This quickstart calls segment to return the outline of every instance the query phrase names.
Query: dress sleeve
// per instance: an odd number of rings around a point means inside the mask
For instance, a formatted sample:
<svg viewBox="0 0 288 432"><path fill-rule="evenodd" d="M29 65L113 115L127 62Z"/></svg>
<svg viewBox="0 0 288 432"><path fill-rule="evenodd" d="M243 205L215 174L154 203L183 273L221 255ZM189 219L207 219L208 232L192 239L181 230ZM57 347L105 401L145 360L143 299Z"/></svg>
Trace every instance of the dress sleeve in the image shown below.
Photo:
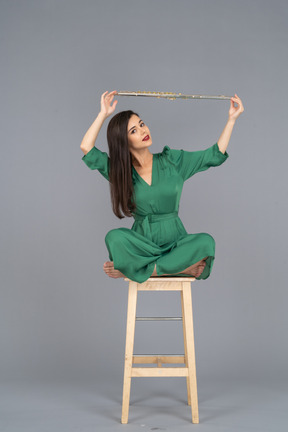
<svg viewBox="0 0 288 432"><path fill-rule="evenodd" d="M109 179L109 166L110 160L108 154L105 152L100 151L99 149L94 146L87 154L82 157L82 159L85 163L91 170L95 170L96 168L108 181Z"/></svg>
<svg viewBox="0 0 288 432"><path fill-rule="evenodd" d="M196 151L189 151L174 149L170 149L170 147L166 146L163 148L163 152L168 158L175 166L177 171L179 172L183 179L185 181L191 177L198 172L206 170L212 166L218 166L222 164L229 156L227 152L223 154L220 150L217 141L215 144L208 148L204 150Z"/></svg>

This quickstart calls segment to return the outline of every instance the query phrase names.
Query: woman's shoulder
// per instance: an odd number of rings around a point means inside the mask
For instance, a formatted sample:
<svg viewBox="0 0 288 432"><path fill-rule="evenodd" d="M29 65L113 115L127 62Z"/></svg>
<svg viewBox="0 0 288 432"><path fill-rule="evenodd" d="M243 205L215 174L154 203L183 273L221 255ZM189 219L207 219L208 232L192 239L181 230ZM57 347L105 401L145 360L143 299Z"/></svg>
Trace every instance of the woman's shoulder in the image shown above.
<svg viewBox="0 0 288 432"><path fill-rule="evenodd" d="M162 150L162 151L158 153L159 156L165 159L166 159L176 162L174 161L178 161L181 156L183 152L183 150L174 149L167 145L165 145Z"/></svg>
<svg viewBox="0 0 288 432"><path fill-rule="evenodd" d="M162 152L160 153L163 155L169 155L167 154L171 153L171 148L167 145L166 144L163 148Z"/></svg>
<svg viewBox="0 0 288 432"><path fill-rule="evenodd" d="M165 156L169 155L174 152L174 149L171 149L170 146L166 145L165 145L162 150L163 151L161 151L157 153L155 153L155 155L160 156Z"/></svg>
<svg viewBox="0 0 288 432"><path fill-rule="evenodd" d="M162 167L164 168L169 166L171 167L173 166L178 169L178 166L181 165L183 150L174 149L167 145L165 145L162 150L161 152L157 153L158 157L158 159L160 162Z"/></svg>

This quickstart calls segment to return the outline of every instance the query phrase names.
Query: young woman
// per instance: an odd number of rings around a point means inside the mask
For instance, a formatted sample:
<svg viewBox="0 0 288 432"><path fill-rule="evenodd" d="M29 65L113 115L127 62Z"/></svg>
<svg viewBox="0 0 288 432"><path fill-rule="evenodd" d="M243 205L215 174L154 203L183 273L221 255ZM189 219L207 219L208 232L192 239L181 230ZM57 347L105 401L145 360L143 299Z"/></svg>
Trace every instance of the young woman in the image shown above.
<svg viewBox="0 0 288 432"><path fill-rule="evenodd" d="M149 149L152 143L150 130L138 114L130 110L120 112L112 117L107 127L108 154L99 150L94 144L104 121L114 112L118 101L112 99L118 91L106 92L101 95L101 111L84 136L80 147L84 154L82 159L91 170L97 169L109 182L111 199L113 211L118 218L133 216L135 220L131 229L123 228L112 229L106 234L105 241L110 261L104 262L103 271L112 278L126 277L139 283L146 281L149 277L170 275L193 276L197 279L206 279L210 275L215 257L215 241L211 235L206 233L188 234L178 214L180 199L184 182L198 172L206 170L210 167L221 165L229 156L226 151L235 122L244 109L241 99L235 94L231 99L227 122L218 141L210 147L204 150L192 151L173 149L166 145L161 152L152 154Z"/></svg>

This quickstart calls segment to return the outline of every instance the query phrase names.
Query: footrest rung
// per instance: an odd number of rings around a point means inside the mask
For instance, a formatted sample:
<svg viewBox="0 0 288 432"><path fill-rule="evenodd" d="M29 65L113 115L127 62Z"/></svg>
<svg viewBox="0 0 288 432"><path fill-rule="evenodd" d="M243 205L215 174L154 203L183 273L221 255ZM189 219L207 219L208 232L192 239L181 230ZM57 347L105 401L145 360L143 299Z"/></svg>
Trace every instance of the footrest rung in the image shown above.
<svg viewBox="0 0 288 432"><path fill-rule="evenodd" d="M182 317L136 317L136 321L182 321Z"/></svg>
<svg viewBox="0 0 288 432"><path fill-rule="evenodd" d="M137 364L141 363L146 364L155 364L164 363L169 364L167 363L178 364L185 363L185 356L183 355L133 355L132 363Z"/></svg>
<svg viewBox="0 0 288 432"><path fill-rule="evenodd" d="M176 368L177 367L172 368L164 367L156 367L134 368L132 367L131 373L131 377L187 377L188 375L188 368L184 367Z"/></svg>

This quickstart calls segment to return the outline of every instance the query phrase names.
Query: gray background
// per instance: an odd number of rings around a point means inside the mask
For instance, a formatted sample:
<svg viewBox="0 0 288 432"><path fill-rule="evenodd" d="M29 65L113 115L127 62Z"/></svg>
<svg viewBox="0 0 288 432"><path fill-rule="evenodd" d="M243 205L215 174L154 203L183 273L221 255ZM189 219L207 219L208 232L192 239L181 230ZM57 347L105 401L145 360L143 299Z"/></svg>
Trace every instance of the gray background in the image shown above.
<svg viewBox="0 0 288 432"><path fill-rule="evenodd" d="M107 1L1 1L1 47L1 290L0 315L1 347L0 368L2 395L1 431L27 430L98 430L118 427L121 411L128 284L121 279L110 279L101 269L108 256L103 237L111 228L132 227L133 219L118 220L112 211L108 183L97 171L90 171L82 161L81 140L100 110L100 95L107 90L143 90L232 95L236 92L243 101L245 111L236 122L227 151L230 158L222 165L197 174L185 183L179 213L188 233L209 232L216 240L216 256L212 273L207 280L197 281L192 285L200 423L203 430L284 430L287 423L287 282L285 278L287 237L287 170L287 31L288 7L285 1L185 0ZM152 153L161 152L165 144L177 149L200 150L213 145L218 139L228 119L229 101L192 101L118 97L117 112L130 108L137 111L151 129ZM192 428L190 408L185 405L186 384L183 378L132 379L129 430L171 429L184 430ZM134 353L183 353L182 323L148 323L136 323ZM137 311L139 315L180 315L180 299L176 293L139 293ZM106 121L95 145L106 152Z"/></svg>

